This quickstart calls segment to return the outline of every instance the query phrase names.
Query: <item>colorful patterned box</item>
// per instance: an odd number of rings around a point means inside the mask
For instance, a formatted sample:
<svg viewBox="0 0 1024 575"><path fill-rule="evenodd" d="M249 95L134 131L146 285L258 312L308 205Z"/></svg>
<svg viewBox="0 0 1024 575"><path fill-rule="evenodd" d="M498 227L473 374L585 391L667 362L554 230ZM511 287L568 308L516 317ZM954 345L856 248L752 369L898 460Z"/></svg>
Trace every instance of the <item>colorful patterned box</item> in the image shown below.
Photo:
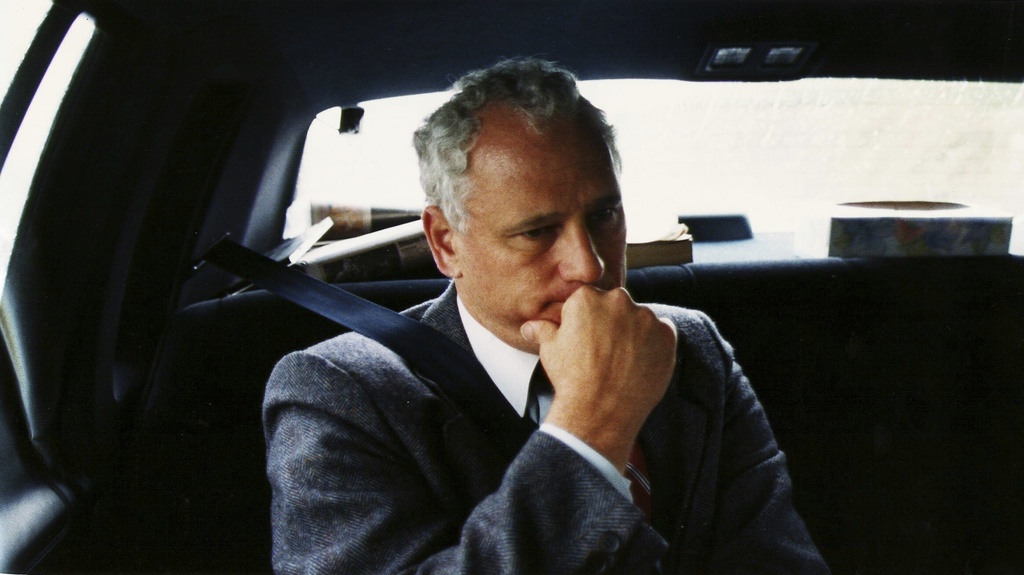
<svg viewBox="0 0 1024 575"><path fill-rule="evenodd" d="M1009 254L1014 218L1010 213L973 206L938 202L866 202L834 206L806 206L804 223L796 229L795 246L798 256L816 258L983 256L999 256Z"/></svg>
<svg viewBox="0 0 1024 575"><path fill-rule="evenodd" d="M935 202L863 202L836 206L830 211L828 225L827 255L831 257L912 257L1004 255L1008 254L1013 219L1011 214L962 204Z"/></svg>

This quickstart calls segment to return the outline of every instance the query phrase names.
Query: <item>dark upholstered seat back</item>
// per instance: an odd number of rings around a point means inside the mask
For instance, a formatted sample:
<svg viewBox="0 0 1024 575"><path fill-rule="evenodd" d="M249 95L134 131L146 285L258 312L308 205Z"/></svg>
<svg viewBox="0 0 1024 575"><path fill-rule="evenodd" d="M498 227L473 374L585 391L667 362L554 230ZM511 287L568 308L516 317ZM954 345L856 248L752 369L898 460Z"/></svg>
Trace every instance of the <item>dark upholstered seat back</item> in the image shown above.
<svg viewBox="0 0 1024 575"><path fill-rule="evenodd" d="M1014 258L946 260L824 260L652 268L631 271L628 284L636 300L680 305L708 312L731 343L764 404L780 442L789 457L798 506L827 559L837 572L980 572L999 565L1024 569L1024 287L1024 261ZM115 491L122 499L118 558L125 567L245 571L269 570L269 489L265 480L260 408L264 384L274 363L284 354L339 333L341 328L268 294L255 292L191 306L177 314L165 337L160 362L155 368L139 437L126 463L128 480ZM441 293L444 280L353 285L353 291L398 310Z"/></svg>

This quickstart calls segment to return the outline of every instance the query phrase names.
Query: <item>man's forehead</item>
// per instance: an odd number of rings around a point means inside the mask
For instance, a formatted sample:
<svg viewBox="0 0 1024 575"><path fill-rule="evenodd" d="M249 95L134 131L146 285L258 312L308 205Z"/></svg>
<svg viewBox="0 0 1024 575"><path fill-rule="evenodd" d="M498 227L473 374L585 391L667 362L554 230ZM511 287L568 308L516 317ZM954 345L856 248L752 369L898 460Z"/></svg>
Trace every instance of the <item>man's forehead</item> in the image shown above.
<svg viewBox="0 0 1024 575"><path fill-rule="evenodd" d="M542 164L550 168L562 162L572 162L578 165L589 165L588 169L600 172L607 170L615 171L610 152L603 138L581 122L567 119L549 119L535 125L517 114L502 114L484 119L481 128L468 151L466 176L472 178L475 170L486 163L488 169L515 174L517 170L538 166ZM530 160L535 160L531 165L524 164Z"/></svg>
<svg viewBox="0 0 1024 575"><path fill-rule="evenodd" d="M593 205L618 202L618 185L616 173L603 138L574 119L550 119L533 126L523 114L507 106L493 105L480 110L481 128L468 155L468 163L464 181L467 193L464 204L469 219L482 216L491 221L508 222L538 217L569 209L565 199L588 210Z"/></svg>

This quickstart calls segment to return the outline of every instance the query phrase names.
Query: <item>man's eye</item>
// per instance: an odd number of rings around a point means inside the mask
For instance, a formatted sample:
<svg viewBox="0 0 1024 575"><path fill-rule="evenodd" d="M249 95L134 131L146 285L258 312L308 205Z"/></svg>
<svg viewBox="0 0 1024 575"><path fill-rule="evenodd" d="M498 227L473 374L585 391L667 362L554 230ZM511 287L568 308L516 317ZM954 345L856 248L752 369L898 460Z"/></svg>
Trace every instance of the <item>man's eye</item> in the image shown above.
<svg viewBox="0 0 1024 575"><path fill-rule="evenodd" d="M618 208L605 208L591 214L591 220L595 223L601 224L612 223L618 220L619 210Z"/></svg>
<svg viewBox="0 0 1024 575"><path fill-rule="evenodd" d="M552 227L543 227L526 231L522 233L523 236L531 239L535 239L540 238L551 231Z"/></svg>

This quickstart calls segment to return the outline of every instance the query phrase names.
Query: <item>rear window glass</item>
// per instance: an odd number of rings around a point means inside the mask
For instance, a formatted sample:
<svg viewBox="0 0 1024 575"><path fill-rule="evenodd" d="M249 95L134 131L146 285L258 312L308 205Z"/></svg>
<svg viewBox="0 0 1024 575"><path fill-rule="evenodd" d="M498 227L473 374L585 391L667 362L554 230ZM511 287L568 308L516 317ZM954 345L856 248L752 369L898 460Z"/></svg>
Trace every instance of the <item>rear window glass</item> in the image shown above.
<svg viewBox="0 0 1024 575"><path fill-rule="evenodd" d="M925 200L977 204L1016 213L1024 212L1024 87L1015 84L864 79L806 79L792 82L766 83L694 82L654 80L607 80L582 82L581 92L605 112L616 129L623 162L622 186L627 206L635 219L674 215L745 213L756 232L794 231L804 214L821 204L885 200ZM340 108L322 112L310 127L286 236L309 226L309 203L419 209L423 202L410 135L424 117L449 97L444 92L363 102L365 113L358 133L339 133Z"/></svg>

